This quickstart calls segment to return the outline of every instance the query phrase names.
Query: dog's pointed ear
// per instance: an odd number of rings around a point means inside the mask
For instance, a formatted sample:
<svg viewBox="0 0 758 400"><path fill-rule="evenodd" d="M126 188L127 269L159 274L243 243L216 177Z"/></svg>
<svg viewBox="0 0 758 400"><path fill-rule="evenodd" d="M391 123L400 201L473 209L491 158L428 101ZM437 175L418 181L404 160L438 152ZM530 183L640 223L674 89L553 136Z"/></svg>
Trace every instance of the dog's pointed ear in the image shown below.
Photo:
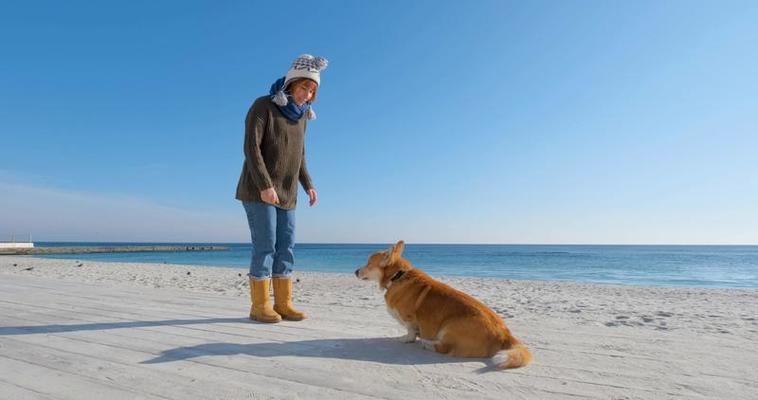
<svg viewBox="0 0 758 400"><path fill-rule="evenodd" d="M384 257L381 262L381 265L385 266L389 264L392 260L392 255L394 247L392 246L390 246L386 251L386 253Z"/></svg>
<svg viewBox="0 0 758 400"><path fill-rule="evenodd" d="M384 259L382 264L387 265L391 264L395 261L401 256L404 249L404 243L402 240L397 242L394 246L390 246Z"/></svg>
<svg viewBox="0 0 758 400"><path fill-rule="evenodd" d="M401 257L404 250L404 245L405 247L404 241L400 240L393 247L390 253L391 255L390 257L392 261L396 260Z"/></svg>

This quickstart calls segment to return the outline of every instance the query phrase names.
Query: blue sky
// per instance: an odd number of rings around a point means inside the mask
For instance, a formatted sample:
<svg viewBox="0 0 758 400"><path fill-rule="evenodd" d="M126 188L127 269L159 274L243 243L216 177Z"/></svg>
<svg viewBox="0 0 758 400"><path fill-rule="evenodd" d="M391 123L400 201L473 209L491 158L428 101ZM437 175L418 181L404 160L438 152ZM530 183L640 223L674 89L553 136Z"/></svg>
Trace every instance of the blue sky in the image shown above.
<svg viewBox="0 0 758 400"><path fill-rule="evenodd" d="M758 2L696 1L442 2L288 2L288 10L275 2L225 1L42 2L17 0L0 6L0 235L33 233L35 240L180 241L248 241L244 210L233 197L242 162L243 121L249 105L286 71L295 56L307 52L330 59L315 106L318 117L307 129L307 160L321 201L310 209L302 191L298 208L298 242L390 242L400 239L418 243L573 243L758 244L758 24Z"/></svg>

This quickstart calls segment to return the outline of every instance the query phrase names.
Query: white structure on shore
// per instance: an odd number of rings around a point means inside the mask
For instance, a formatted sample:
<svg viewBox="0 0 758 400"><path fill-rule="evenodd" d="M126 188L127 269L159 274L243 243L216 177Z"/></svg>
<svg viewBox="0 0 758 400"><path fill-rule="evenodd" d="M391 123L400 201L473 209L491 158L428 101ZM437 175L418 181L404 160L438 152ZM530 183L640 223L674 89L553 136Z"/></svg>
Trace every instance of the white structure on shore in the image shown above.
<svg viewBox="0 0 758 400"><path fill-rule="evenodd" d="M0 249L8 249L29 248L33 248L34 244L32 240L31 234L29 234L29 238L28 242L21 242L15 240L15 235L11 235L11 241L0 241Z"/></svg>

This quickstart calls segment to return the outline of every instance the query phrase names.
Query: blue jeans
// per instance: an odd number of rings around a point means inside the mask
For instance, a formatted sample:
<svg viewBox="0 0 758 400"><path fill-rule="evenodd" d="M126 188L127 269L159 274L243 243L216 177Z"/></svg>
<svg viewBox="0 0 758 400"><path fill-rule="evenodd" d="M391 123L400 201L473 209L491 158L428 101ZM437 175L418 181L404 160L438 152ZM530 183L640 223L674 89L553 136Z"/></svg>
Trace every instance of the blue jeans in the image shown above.
<svg viewBox="0 0 758 400"><path fill-rule="evenodd" d="M287 210L279 208L269 204L257 202L243 202L250 229L253 248L250 267L248 276L255 279L261 279L273 277L286 277L291 274L294 263L295 223L295 209Z"/></svg>

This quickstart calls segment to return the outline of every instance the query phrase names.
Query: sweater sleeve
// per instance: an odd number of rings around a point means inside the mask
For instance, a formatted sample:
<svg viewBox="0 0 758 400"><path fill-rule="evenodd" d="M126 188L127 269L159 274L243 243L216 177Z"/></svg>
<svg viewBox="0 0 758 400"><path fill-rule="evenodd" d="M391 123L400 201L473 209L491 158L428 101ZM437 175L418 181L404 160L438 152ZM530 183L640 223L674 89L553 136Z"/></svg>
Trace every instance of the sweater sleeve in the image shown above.
<svg viewBox="0 0 758 400"><path fill-rule="evenodd" d="M301 163L299 171L299 180L302 186L306 192L314 187L310 176L307 169L306 162L305 154L305 150L303 147L303 155L302 153Z"/></svg>
<svg viewBox="0 0 758 400"><path fill-rule="evenodd" d="M245 155L245 164L253 179L253 183L258 191L261 191L273 187L272 182L264 161L261 150L261 145L266 126L266 109L257 102L250 109L246 118L244 151Z"/></svg>

